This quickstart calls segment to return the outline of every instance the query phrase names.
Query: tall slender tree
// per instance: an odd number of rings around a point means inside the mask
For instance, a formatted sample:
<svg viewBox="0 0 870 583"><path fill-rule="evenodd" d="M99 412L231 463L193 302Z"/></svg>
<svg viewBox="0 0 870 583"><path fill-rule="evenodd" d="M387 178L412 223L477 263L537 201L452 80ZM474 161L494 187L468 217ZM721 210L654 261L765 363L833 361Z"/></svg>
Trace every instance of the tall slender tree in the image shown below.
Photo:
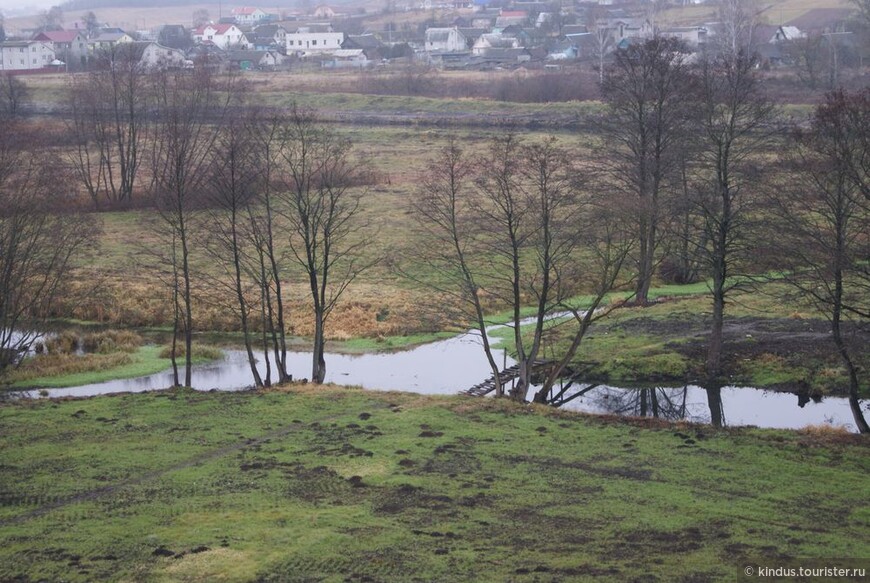
<svg viewBox="0 0 870 583"><path fill-rule="evenodd" d="M172 360L174 368L178 355L175 349L175 338L183 332L185 365L184 386L192 386L193 296L191 258L194 211L202 201L217 134L212 124L222 124L234 93L232 88L219 84L217 78L206 68L199 68L192 71L166 71L154 76L156 121L151 157L152 194L160 219L168 262L172 274L171 287L175 308Z"/></svg>
<svg viewBox="0 0 870 583"><path fill-rule="evenodd" d="M863 433L870 432L859 398L860 383L866 382L853 339L870 325L870 269L866 263L870 254L870 208L854 175L853 165L856 151L862 148L863 137L854 124L854 116L870 114L866 97L839 91L828 95L824 103L817 107L811 128L797 135L796 152L789 167L793 176L799 177L795 187L783 190L776 200L782 240L781 259L788 268L786 281L829 320L834 348L849 378L849 402L857 428Z"/></svg>
<svg viewBox="0 0 870 583"><path fill-rule="evenodd" d="M702 183L696 201L705 232L704 245L698 249L712 281L713 316L706 360L706 373L711 382L719 375L721 367L724 318L727 296L738 287L746 283L737 269L749 259L750 247L747 243L751 230L752 209L763 194L760 175L757 171L758 157L772 142L777 108L764 95L755 72L755 59L743 52L733 55L726 54L703 64L701 73L703 97Z"/></svg>
<svg viewBox="0 0 870 583"><path fill-rule="evenodd" d="M363 232L366 226L360 211L361 192L357 188L362 181L362 173L351 158L351 143L317 122L315 115L293 105L282 129L281 176L283 180L281 212L288 224L290 249L293 257L307 279L313 309L314 331L312 358L312 382L323 383L326 373L325 348L327 321L347 288L371 263L361 253L369 241Z"/></svg>
<svg viewBox="0 0 870 583"><path fill-rule="evenodd" d="M610 173L610 182L634 205L633 220L638 244L636 248L636 278L635 300L642 305L646 302L658 259L658 251L662 241L663 223L669 214L665 210L672 193L679 188L681 153L692 135L693 114L697 101L694 80L681 43L677 40L656 37L644 43L617 50L614 54L614 62L606 72L601 92L608 109L601 126L602 138L609 146L601 156L602 164Z"/></svg>

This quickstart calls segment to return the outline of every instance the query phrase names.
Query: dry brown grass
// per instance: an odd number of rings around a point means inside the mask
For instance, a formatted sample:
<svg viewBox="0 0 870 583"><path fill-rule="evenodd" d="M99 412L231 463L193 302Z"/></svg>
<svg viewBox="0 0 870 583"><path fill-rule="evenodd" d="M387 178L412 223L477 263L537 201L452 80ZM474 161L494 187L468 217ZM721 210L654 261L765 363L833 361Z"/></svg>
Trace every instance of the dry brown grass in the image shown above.
<svg viewBox="0 0 870 583"><path fill-rule="evenodd" d="M133 357L125 352L115 352L108 354L93 354L79 355L62 353L38 355L33 358L26 359L19 368L6 375L5 380L11 383L21 382L44 377L57 377L95 371L106 370L133 363Z"/></svg>

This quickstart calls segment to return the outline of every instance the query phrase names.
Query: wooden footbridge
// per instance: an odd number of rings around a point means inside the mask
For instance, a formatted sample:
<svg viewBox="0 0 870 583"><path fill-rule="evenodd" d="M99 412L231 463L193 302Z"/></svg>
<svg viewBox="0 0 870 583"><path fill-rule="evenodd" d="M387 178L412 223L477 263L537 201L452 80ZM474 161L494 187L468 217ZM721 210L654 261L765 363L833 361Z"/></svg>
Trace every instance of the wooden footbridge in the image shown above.
<svg viewBox="0 0 870 583"><path fill-rule="evenodd" d="M496 389L496 375L493 375L481 383L459 393L477 397L482 397L492 392ZM521 367L517 364L507 368L498 373L498 380L503 388L519 377ZM546 370L555 365L553 360L535 360L532 365L532 375L539 375L548 371Z"/></svg>

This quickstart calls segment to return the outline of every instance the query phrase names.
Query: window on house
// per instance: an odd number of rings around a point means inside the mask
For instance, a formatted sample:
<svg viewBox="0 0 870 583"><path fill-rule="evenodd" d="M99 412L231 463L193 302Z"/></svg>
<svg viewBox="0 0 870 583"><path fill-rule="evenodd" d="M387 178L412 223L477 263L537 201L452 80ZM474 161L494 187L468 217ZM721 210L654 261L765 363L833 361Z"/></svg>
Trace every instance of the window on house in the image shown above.
<svg viewBox="0 0 870 583"><path fill-rule="evenodd" d="M313 45L311 46L316 46L317 44L317 40L312 40L311 44Z"/></svg>

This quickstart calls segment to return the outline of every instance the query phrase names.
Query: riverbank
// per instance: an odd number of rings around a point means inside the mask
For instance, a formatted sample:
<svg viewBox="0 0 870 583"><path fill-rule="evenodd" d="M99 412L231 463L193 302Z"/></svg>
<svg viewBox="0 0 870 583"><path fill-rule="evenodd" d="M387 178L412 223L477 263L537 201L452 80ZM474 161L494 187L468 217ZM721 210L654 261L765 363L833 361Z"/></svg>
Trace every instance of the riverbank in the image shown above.
<svg viewBox="0 0 870 583"><path fill-rule="evenodd" d="M208 394L174 391L73 400L5 403L0 408L4 447L0 449L0 580L275 581L299 580L486 581L581 580L592 575L611 580L737 581L747 564L844 557L868 558L870 519L866 504L866 476L870 468L867 439L835 432L716 430L705 426L591 417L501 401L302 386L283 391Z"/></svg>
<svg viewBox="0 0 870 583"><path fill-rule="evenodd" d="M784 285L768 282L753 292L740 295L728 307L723 333L724 345L721 381L724 385L750 386L763 389L797 393L808 397L848 396L849 380L831 337L830 323L796 303L785 305L782 300ZM689 286L670 286L659 289L652 296L659 301L646 306L625 306L591 326L572 365L586 381L610 383L620 386L647 386L661 383L678 385L703 379L707 345L711 324L711 301L702 288L704 284ZM849 323L844 325L856 363L865 369L870 368L870 332ZM564 350L566 331L572 327L569 323L554 326L549 336L544 356ZM510 353L514 350L513 330L505 329L494 332ZM870 378L860 377L860 394L870 397Z"/></svg>

